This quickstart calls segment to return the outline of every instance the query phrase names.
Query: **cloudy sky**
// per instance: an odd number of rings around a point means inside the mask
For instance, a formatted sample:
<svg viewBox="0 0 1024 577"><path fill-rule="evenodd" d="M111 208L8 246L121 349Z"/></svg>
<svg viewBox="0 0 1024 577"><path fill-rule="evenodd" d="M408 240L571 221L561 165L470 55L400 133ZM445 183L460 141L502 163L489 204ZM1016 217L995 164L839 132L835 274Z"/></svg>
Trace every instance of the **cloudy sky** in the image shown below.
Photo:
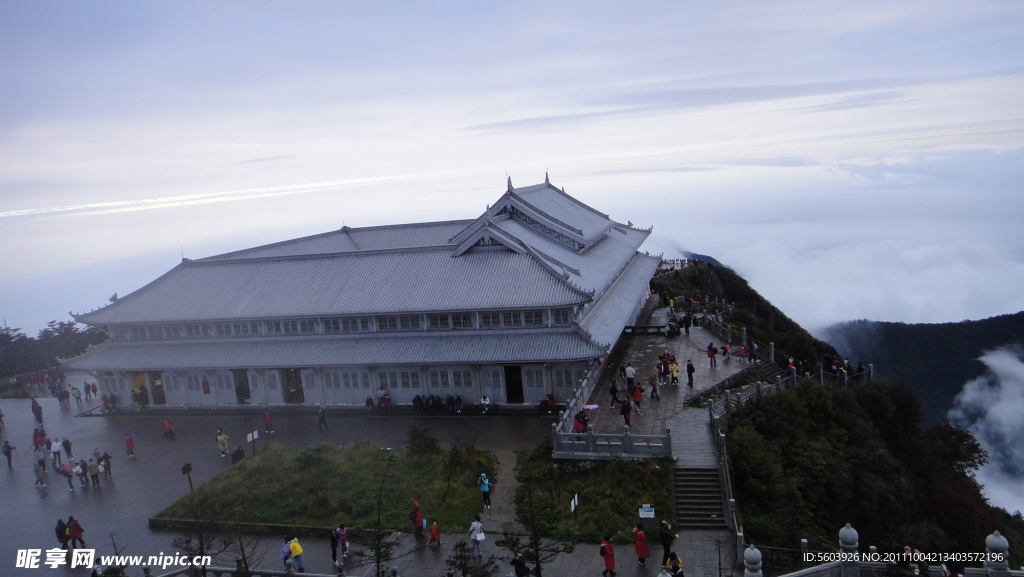
<svg viewBox="0 0 1024 577"><path fill-rule="evenodd" d="M938 323L1024 310L1024 2L825 2L719 3L711 8L675 3L244 2L9 2L0 3L0 261L0 309L9 324L33 333L48 321L101 305L115 291L124 296L181 261L340 227L475 217L504 191L506 174L519 186L541 182L547 169L554 183L619 220L656 227L647 249L675 257L680 249L710 254L731 265L791 316L812 328L852 318Z"/></svg>

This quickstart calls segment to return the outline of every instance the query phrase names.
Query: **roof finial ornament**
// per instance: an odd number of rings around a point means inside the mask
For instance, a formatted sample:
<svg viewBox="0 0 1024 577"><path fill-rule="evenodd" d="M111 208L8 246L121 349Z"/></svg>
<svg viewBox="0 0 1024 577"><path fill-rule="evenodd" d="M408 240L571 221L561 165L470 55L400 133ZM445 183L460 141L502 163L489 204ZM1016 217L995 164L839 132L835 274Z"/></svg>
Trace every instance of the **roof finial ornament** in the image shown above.
<svg viewBox="0 0 1024 577"><path fill-rule="evenodd" d="M545 172L545 183L546 185L550 185L549 175L547 169Z"/></svg>
<svg viewBox="0 0 1024 577"><path fill-rule="evenodd" d="M508 175L507 188L507 192L514 192L514 188L511 181L511 177L509 176Z"/></svg>

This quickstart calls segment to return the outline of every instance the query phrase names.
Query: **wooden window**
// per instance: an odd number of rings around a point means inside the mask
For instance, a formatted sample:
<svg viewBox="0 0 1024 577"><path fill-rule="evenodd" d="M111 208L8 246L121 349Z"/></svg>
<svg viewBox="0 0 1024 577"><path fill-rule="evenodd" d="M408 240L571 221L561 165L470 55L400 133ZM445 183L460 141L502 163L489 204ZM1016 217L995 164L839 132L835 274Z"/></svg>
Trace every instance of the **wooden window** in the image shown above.
<svg viewBox="0 0 1024 577"><path fill-rule="evenodd" d="M380 317L376 317L377 325L377 329L380 331L395 331L399 330L398 316L382 316Z"/></svg>
<svg viewBox="0 0 1024 577"><path fill-rule="evenodd" d="M232 336L232 328L231 323L217 323L216 326L217 336L219 337Z"/></svg>
<svg viewBox="0 0 1024 577"><path fill-rule="evenodd" d="M419 315L407 315L399 317L401 330L417 330L421 328L421 320Z"/></svg>
<svg viewBox="0 0 1024 577"><path fill-rule="evenodd" d="M318 332L316 320L312 319L308 319L304 320L300 320L298 323L299 328L299 332L303 334L314 334Z"/></svg>
<svg viewBox="0 0 1024 577"><path fill-rule="evenodd" d="M544 377L542 369L524 369L523 373L525 385L530 388L539 388L544 386Z"/></svg>
<svg viewBox="0 0 1024 577"><path fill-rule="evenodd" d="M420 389L419 377L419 373L415 371L409 372L401 372L401 385L403 389Z"/></svg>
<svg viewBox="0 0 1024 577"><path fill-rule="evenodd" d="M553 312L553 324L557 326L567 326L571 324L572 320L571 309L555 309Z"/></svg>
<svg viewBox="0 0 1024 577"><path fill-rule="evenodd" d="M378 372L378 384L386 389L394 389L398 388L398 377L397 372Z"/></svg>
<svg viewBox="0 0 1024 577"><path fill-rule="evenodd" d="M501 326L501 313L495 312L480 312L481 328L497 328Z"/></svg>
<svg viewBox="0 0 1024 577"><path fill-rule="evenodd" d="M161 332L160 327L153 326L146 327L147 338L150 340L156 340L161 338Z"/></svg>
<svg viewBox="0 0 1024 577"><path fill-rule="evenodd" d="M279 376L276 371L270 370L267 373L267 385L268 389L277 389L279 381Z"/></svg>
<svg viewBox="0 0 1024 577"><path fill-rule="evenodd" d="M445 314L428 314L427 317L428 321L428 325L431 330L439 330L450 329L451 327L449 315Z"/></svg>
<svg viewBox="0 0 1024 577"><path fill-rule="evenodd" d="M473 323L472 313L455 313L451 315L452 328L457 329L470 329L474 328Z"/></svg>
<svg viewBox="0 0 1024 577"><path fill-rule="evenodd" d="M521 315L519 311L507 311L502 313L502 322L503 326L508 327L516 327L521 326Z"/></svg>
<svg viewBox="0 0 1024 577"><path fill-rule="evenodd" d="M544 311L540 310L536 310L532 311L524 311L525 325L533 327L544 325Z"/></svg>

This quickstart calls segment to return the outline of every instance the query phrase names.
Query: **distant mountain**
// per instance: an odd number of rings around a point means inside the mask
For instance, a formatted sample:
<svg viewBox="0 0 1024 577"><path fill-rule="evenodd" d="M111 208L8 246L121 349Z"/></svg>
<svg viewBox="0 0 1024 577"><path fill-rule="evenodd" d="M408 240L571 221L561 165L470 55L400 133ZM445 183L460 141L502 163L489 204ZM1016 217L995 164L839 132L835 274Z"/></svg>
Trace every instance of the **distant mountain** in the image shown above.
<svg viewBox="0 0 1024 577"><path fill-rule="evenodd" d="M874 363L875 377L889 379L909 385L923 401L926 421L935 422L942 419L953 405L953 400L966 382L985 373L985 366L977 360L984 351L1007 345L1024 343L1024 312L980 320L938 324L908 324L862 320L846 322L830 326L820 336L854 362Z"/></svg>
<svg viewBox="0 0 1024 577"><path fill-rule="evenodd" d="M723 264L719 261L713 257L706 255L691 252L687 251L681 251L684 258L689 259L696 260L700 260L711 264L720 267L732 269Z"/></svg>

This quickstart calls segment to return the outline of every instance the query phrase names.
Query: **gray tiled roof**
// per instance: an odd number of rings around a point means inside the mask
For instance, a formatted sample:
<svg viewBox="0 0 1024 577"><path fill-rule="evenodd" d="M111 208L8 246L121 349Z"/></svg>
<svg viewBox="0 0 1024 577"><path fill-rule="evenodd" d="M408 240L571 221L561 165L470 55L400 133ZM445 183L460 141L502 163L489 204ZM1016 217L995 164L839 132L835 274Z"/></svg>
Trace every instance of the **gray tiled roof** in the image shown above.
<svg viewBox="0 0 1024 577"><path fill-rule="evenodd" d="M82 323L99 324L257 318L279 318L330 315L565 306L588 301L589 297L574 289L539 265L532 256L508 251L477 251L454 259L448 247L437 249L348 253L304 257L183 263L143 288L106 307L77 317Z"/></svg>
<svg viewBox="0 0 1024 577"><path fill-rule="evenodd" d="M353 228L346 227L340 230L227 253L200 259L204 261L332 253L341 252L437 246L448 244L449 239L474 221L470 220L447 221Z"/></svg>
<svg viewBox="0 0 1024 577"><path fill-rule="evenodd" d="M585 290L599 292L603 291L615 276L630 260L649 235L649 231L618 227L608 232L608 236L584 252L580 253L542 235L523 223L512 218L492 223L542 253L579 272L571 274L569 281Z"/></svg>
<svg viewBox="0 0 1024 577"><path fill-rule="evenodd" d="M597 236L615 224L608 216L593 209L549 184L542 184L514 189L514 193L531 206L562 222L581 230L585 239L590 240Z"/></svg>
<svg viewBox="0 0 1024 577"><path fill-rule="evenodd" d="M354 337L305 337L163 342L106 342L90 349L86 354L62 363L66 370L118 370L139 371L152 370L240 368L286 368L314 366L485 363L514 363L586 360L603 355L607 352L572 330L526 329L517 331L479 331L471 333L401 333Z"/></svg>
<svg viewBox="0 0 1024 577"><path fill-rule="evenodd" d="M622 331L641 296L649 292L649 283L660 262L660 258L637 254L605 293L588 311L581 323L582 327L598 342L611 344L615 342Z"/></svg>

